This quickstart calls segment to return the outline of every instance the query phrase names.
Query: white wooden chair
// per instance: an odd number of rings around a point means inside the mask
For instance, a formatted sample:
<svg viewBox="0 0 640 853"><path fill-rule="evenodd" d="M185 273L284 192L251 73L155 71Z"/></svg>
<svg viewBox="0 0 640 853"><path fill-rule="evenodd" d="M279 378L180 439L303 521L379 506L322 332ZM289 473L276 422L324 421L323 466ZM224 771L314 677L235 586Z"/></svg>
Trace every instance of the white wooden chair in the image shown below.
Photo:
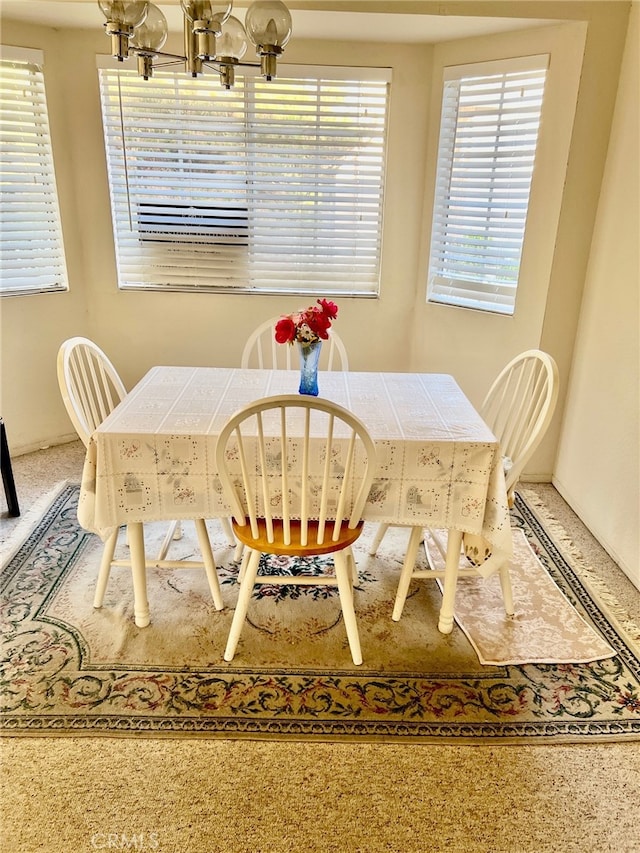
<svg viewBox="0 0 640 853"><path fill-rule="evenodd" d="M57 359L57 373L60 390L65 407L78 436L86 447L94 431L126 395L126 389L115 367L103 351L92 341L83 337L73 337L63 342L59 349ZM180 524L177 520L171 523L162 543L157 559L149 565L167 568L205 568L216 608L222 610L223 604L215 564L204 520L196 518L195 524L203 562L181 560L168 562L165 558L172 539L181 537ZM113 560L119 531L117 527L104 545L94 599L94 608L101 608L112 566L131 566L130 560ZM234 541L227 521L229 543Z"/></svg>
<svg viewBox="0 0 640 853"><path fill-rule="evenodd" d="M480 413L500 443L509 506L513 505L514 491L524 467L544 437L554 412L559 390L559 377L556 363L550 355L539 350L528 350L513 358L500 373L490 388L480 408ZM429 530L425 539L423 527L412 527L394 605L392 618L396 621L400 619L411 580L415 578L443 578L446 545L435 531ZM506 613L513 614L513 603L508 562L500 568L500 579ZM471 561L462 555L457 577L478 574ZM418 549L423 537L429 568L420 570L415 568ZM370 554L374 555L389 525L383 523L378 528L370 549ZM440 556L437 564L429 547L432 542Z"/></svg>
<svg viewBox="0 0 640 853"><path fill-rule="evenodd" d="M275 326L280 317L274 317L262 323L249 335L242 354L241 363L241 368L263 368L272 369L295 370L299 367L298 353L296 348L287 344L280 344L275 341ZM319 370L348 370L348 358L345 346L339 335L330 328L328 340L323 342L319 366Z"/></svg>
<svg viewBox="0 0 640 853"><path fill-rule="evenodd" d="M327 400L299 395L283 395L263 399L244 408L229 419L219 437L216 453L216 462L224 493L233 508L233 531L245 548L237 603L224 655L225 661L233 660L255 584L337 585L349 644L354 665L362 664L362 657L354 607L353 588L357 574L351 547L360 536L363 526L361 516L375 472L375 448L365 426L347 410ZM257 575L262 553L292 556L333 555L334 573L325 576Z"/></svg>

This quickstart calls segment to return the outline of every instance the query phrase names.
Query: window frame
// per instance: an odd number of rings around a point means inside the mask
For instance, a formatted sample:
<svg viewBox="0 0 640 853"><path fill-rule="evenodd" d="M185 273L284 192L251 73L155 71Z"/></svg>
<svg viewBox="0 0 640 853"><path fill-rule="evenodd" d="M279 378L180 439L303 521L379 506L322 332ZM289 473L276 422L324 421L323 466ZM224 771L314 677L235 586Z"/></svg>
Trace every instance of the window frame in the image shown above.
<svg viewBox="0 0 640 853"><path fill-rule="evenodd" d="M459 308L511 318L516 312L533 185L536 177L540 138L544 119L550 53L546 53L443 65L440 89L439 121L435 155L435 175L427 251L426 300L428 304ZM511 243L510 251L505 247L504 256L511 255L512 265L517 262L517 278L504 276L501 282L494 272L508 265L501 259L494 264L492 275L489 260L481 251L479 258L487 261L484 278L474 277L471 272L455 275L455 249L449 252L449 247L459 239L463 244L473 240L474 226L463 223L468 207L448 208L454 169L463 163L464 158L454 161L458 132L464 137L465 127L473 126L473 122L459 121L460 111L457 105L452 108L452 91L459 98L462 85L473 87L472 82L502 77L519 75L542 75L540 102L533 150L526 151L533 159L525 193L515 189L516 180L508 184L510 196L514 189L515 200L506 196L504 216L508 218L509 208L526 202L519 243L497 224L490 224L489 232L494 238L499 235ZM498 207L491 197L495 183L487 171L480 170L480 178L489 180L486 207L482 207L486 221L491 220ZM506 106L499 114L494 136L486 135L494 143L494 152L515 144L501 141L501 119L508 110ZM462 238L452 238L452 230L459 226L464 229ZM473 154L482 156L482 143L478 142ZM448 209L454 209L451 227L448 219ZM514 155L511 171L517 171L517 159ZM473 266L469 261L461 260L460 267ZM503 139L511 138L513 134L505 133ZM533 135L529 129L523 135Z"/></svg>
<svg viewBox="0 0 640 853"><path fill-rule="evenodd" d="M12 125L20 124L19 136L8 143L2 155L3 164L12 166L4 170L3 183L8 184L8 175L18 175L18 179L13 182L18 198L11 197L7 190L3 191L2 218L5 222L10 220L12 212L17 215L29 213L29 227L10 229L3 228L0 297L22 296L69 291L69 281L47 100L43 50L2 45L0 49L0 61L17 65L24 65L29 77L25 77L24 86L32 91L32 99L22 98L15 116L8 108L3 118L3 138L10 139ZM2 95L5 107L11 102L11 82ZM29 178L38 189L37 193L26 193L21 189L27 185ZM29 278L53 279L47 283L40 281L29 285ZM43 226L37 231L39 242L34 237L34 219L36 225ZM37 247L36 242L48 244L47 251ZM36 215L24 210L25 205L35 209ZM30 135L25 133L25 120L32 131ZM34 149L32 141L35 137L39 138ZM28 113L25 109L25 104L33 108ZM19 172L17 166L23 163L23 171ZM18 235L9 241L8 234ZM28 196L38 195L34 202ZM9 275L12 268L20 271ZM42 262L42 258L50 258L49 262ZM34 244L29 250L28 243Z"/></svg>
<svg viewBox="0 0 640 853"><path fill-rule="evenodd" d="M132 268L136 266L135 253L141 251L136 243L148 243L149 251L155 242L158 249L158 254L152 262L162 267L162 248L157 246L161 241L173 246L176 241L172 241L170 229L156 240L149 236L136 238L134 221L140 213L140 205L131 197L129 175L126 179L126 202L129 211L126 217L126 228L130 239L129 256L124 245L123 216L122 210L123 198L123 189L115 184L119 177L114 170L118 167L114 159L116 140L108 138L115 133L112 127L105 128L104 138L109 177L109 185L119 290L150 290L165 291L235 293L286 294L305 295L319 292L327 296L351 296L373 298L379 297L382 262L382 240L384 220L384 197L388 143L388 126L389 122L391 70L387 68L349 68L329 66L292 66L279 63L278 76L274 81L266 83L251 69L241 76L248 78L247 93L252 85L251 78L256 78L256 87L263 85L262 97L268 97L267 92L277 91L278 81L282 87L291 79L293 87L300 80L300 87L311 88L315 84L319 92L315 97L322 98L321 88L328 89L335 80L337 87L348 87L351 82L358 84L361 92L361 97L365 97L367 85L374 84L378 93L377 98L383 97L382 119L372 120L377 135L374 142L381 152L372 170L378 183L377 189L371 190L364 185L366 179L361 179L357 173L353 180L356 186L347 202L347 206L359 204L363 208L369 192L377 195L372 206L376 206L374 225L375 233L369 246L365 250L359 249L360 255L355 250L347 259L355 268L355 273L346 266L343 273L332 271L321 253L328 253L327 240L334 239L327 236L327 213L320 212L318 222L320 244L315 253L308 253L299 239L296 247L293 238L288 235L293 229L286 225L284 216L282 225L276 221L276 233L269 231L269 238L275 244L286 235L286 246L290 254L281 256L284 269L290 256L289 269L293 268L293 274L281 273L277 254L263 254L256 264L257 275L250 269L243 280L242 274L250 267L249 261L243 262L239 254L229 263L236 264L240 271L237 280L229 276L226 281L222 274L216 282L216 272L210 273L208 281L203 275L196 283L194 274L190 269L189 246L199 241L183 239L178 250L184 253L186 259L179 269L184 274L182 280L154 281L148 267L139 262L132 274L122 267L130 257ZM197 211L193 201L189 201L193 214L193 220L202 222L200 244L224 245L221 253L232 254L237 250L243 250L248 258L259 256L267 238L268 217L261 222L262 243L256 243L258 250L252 242L252 233L260 234L258 227L253 231L251 200L252 192L251 181L246 181L247 192L236 189L237 196L233 198L226 213L221 207L215 207L221 202L210 202L213 206L206 210ZM364 128L352 146L354 163L359 155L363 165L357 164L356 173L359 168L364 175L368 165L360 153L364 143L357 140L366 139ZM104 109L113 114L113 104L105 104L110 85L113 89L114 82L104 82L101 74L101 101L104 120ZM115 64L111 58L100 56L97 60L98 69L105 71L115 68L122 73L122 67ZM175 210L168 211L177 229L181 218L185 223L189 215L177 210L176 203L172 203ZM309 218L300 220L302 231L305 227L314 235L314 213ZM210 74L209 85L214 92L224 93L216 76ZM353 244L362 239L360 227L352 224L350 233ZM122 141L126 131L126 120L107 114L107 123L121 121ZM158 223L165 212L160 206L167 201L159 197L159 202L154 212ZM304 257L299 267L302 271L296 279L295 253ZM205 91L206 80L199 78L191 84L200 88L202 95ZM364 251L367 260L373 252L374 257L367 270L361 260ZM255 196L259 199L267 197L268 202L273 204L271 214L282 201L271 201L268 196ZM155 224L152 215L149 228L162 232L162 226ZM245 106L245 112L241 120L245 128L247 115L251 119L249 108ZM126 155L118 153L119 163L126 169ZM184 74L173 73L177 87ZM359 191L365 201L353 202ZM310 255L308 279L304 278L307 273L307 255ZM216 250L201 248L199 253L214 252ZM146 86L153 82L154 78L140 82ZM276 271L268 279L269 265ZM338 268L338 252L331 252L336 258L336 271ZM356 274L363 276L364 284L360 284ZM339 195L340 185L336 183L335 194ZM314 263L317 271L316 278L312 277ZM246 99L250 101L256 95L249 93ZM328 145L320 151L323 156L328 149ZM121 141L120 145L124 153L125 142ZM236 90L240 75L236 73ZM139 275L147 276L147 280L140 280ZM206 230L213 228L215 223L219 230ZM135 89L134 78L131 74L132 85ZM316 183L316 194L321 184ZM194 263L196 267L200 260L196 258ZM211 263L214 267L217 262L214 258ZM286 182L279 176L280 184ZM264 272L264 280L259 279ZM268 152L264 145L263 152ZM338 154L333 154L336 161ZM239 83L244 86L242 78ZM170 78L168 73L164 79ZM304 134L304 128L299 134ZM261 143L257 141L258 149ZM322 167L316 166L317 171ZM173 264L178 268L174 259ZM324 227L325 234L321 233Z"/></svg>

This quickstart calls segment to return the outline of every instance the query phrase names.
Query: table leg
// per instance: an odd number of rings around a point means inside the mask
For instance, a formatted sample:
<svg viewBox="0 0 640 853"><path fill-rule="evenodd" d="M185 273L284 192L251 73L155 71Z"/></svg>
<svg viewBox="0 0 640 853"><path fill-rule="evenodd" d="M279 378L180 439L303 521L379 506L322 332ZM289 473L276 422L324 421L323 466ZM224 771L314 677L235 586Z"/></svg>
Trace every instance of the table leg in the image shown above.
<svg viewBox="0 0 640 853"><path fill-rule="evenodd" d="M130 551L131 565L134 593L134 616L136 626L143 628L150 624L150 615L147 597L146 574L146 561L143 530L143 524L138 522L127 524L127 533Z"/></svg>
<svg viewBox="0 0 640 853"><path fill-rule="evenodd" d="M456 588L459 567L462 539L462 532L454 530L448 530L447 548L443 586L443 598L439 618L438 628L441 633L448 634L452 631Z"/></svg>

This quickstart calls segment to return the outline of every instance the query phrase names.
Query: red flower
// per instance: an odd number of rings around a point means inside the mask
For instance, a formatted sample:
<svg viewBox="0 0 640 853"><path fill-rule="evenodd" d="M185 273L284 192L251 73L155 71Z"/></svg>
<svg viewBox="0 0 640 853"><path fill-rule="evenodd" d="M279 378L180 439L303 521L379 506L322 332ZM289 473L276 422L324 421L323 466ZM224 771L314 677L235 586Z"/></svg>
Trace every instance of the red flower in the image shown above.
<svg viewBox="0 0 640 853"><path fill-rule="evenodd" d="M278 343L284 343L291 342L295 339L296 329L296 325L291 316L284 316L276 323L275 332L275 338Z"/></svg>
<svg viewBox="0 0 640 853"><path fill-rule="evenodd" d="M304 319L310 328L318 337L326 340L328 337L328 330L331 325L330 317L320 309L313 307L306 312Z"/></svg>
<svg viewBox="0 0 640 853"><path fill-rule="evenodd" d="M321 306L324 313L332 320L337 318L338 310L338 306L332 301L323 298L316 300Z"/></svg>
<svg viewBox="0 0 640 853"><path fill-rule="evenodd" d="M318 299L317 304L299 312L282 316L277 322L275 328L275 340L279 343L291 343L298 341L305 343L310 343L321 339L328 340L329 332L333 320L337 317L338 307L334 302L326 299Z"/></svg>

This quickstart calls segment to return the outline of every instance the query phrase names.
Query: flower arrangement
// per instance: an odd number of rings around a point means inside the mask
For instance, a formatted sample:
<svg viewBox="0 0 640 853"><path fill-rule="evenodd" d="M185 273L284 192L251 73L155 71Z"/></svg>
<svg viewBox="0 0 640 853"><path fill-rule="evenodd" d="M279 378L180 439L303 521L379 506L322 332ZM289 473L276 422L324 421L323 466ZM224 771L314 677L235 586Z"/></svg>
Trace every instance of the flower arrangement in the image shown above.
<svg viewBox="0 0 640 853"><path fill-rule="evenodd" d="M338 307L334 302L324 299L317 299L317 304L310 306L306 309L292 314L282 316L275 325L275 340L279 343L287 343L292 344L297 341L303 344L310 344L319 340L328 340L328 331L337 315Z"/></svg>

